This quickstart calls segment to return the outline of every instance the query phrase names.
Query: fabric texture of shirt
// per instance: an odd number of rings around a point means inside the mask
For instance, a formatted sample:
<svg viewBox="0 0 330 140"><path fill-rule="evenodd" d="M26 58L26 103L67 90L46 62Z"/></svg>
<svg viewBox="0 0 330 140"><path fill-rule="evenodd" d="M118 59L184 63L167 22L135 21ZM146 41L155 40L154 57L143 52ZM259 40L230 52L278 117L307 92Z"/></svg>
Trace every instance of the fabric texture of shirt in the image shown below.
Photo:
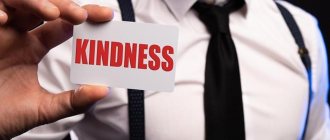
<svg viewBox="0 0 330 140"><path fill-rule="evenodd" d="M247 140L293 140L301 137L307 110L308 98L308 84L306 70L297 52L298 48L285 22L273 0L246 0L246 6L230 15L230 26L233 39L235 43L238 55L243 95L246 137ZM204 25L198 18L196 12L190 9L196 0L133 0L133 4L137 22L153 23L165 25L173 25L179 27L179 42L177 52L175 87L174 92L162 92L146 91L145 98L146 136L147 140L204 140L204 132L203 88L206 52L210 37ZM38 127L13 139L16 140L62 140L72 129L80 140L128 140L127 90L120 88L111 88L108 96L100 101L84 114L63 119L54 123ZM299 26L312 61L312 83L313 97L306 139L311 140L330 140L330 133L329 110L326 100L328 88L328 78L325 46L315 18L304 11L284 1L280 1L293 15ZM46 90L56 93L78 87L69 81L72 39L71 39L50 51L40 64L38 73L40 83ZM92 3L110 7L115 11L114 20L121 20L120 10L116 0L86 0L77 2L82 5Z"/></svg>

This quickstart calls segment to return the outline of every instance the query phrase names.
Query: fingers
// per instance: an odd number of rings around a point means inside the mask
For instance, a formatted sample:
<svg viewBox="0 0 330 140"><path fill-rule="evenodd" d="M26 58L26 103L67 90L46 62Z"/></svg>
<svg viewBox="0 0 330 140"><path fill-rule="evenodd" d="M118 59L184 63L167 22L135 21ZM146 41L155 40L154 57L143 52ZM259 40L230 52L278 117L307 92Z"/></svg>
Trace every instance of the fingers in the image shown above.
<svg viewBox="0 0 330 140"><path fill-rule="evenodd" d="M49 22L38 28L32 31L31 33L34 34L45 47L48 50L56 46L70 38L72 36L73 28L72 24L71 24L60 19L57 20ZM92 22L103 22L111 20L113 17L112 10L108 8L95 5L88 5L84 7L88 13L88 20Z"/></svg>
<svg viewBox="0 0 330 140"><path fill-rule="evenodd" d="M71 116L81 113L85 111L95 103L106 96L108 92L108 88L104 87L94 86L81 86L80 88L75 91L70 91L64 92L60 94L55 95L55 94L47 95L47 99L43 100L43 101L40 105L39 114L40 122L44 123L48 123L53 122L60 119Z"/></svg>
<svg viewBox="0 0 330 140"><path fill-rule="evenodd" d="M73 24L77 24L81 23L86 20L88 15L86 10L82 8L76 4L71 0L4 0L6 7L6 11L9 17L9 25L14 27L20 31L29 31L39 26L45 21L49 21L54 20L60 17L61 18Z"/></svg>
<svg viewBox="0 0 330 140"><path fill-rule="evenodd" d="M7 15L7 20L9 20L10 24L17 28L18 30L25 31L29 31L41 25L44 21L48 21L56 19L59 17L73 24L79 24L83 22L88 18L89 21L96 22L103 22L111 20L113 17L113 11L108 8L95 5L88 5L83 8L78 5L71 0L2 0L6 6L3 6ZM1 23L6 19L2 18Z"/></svg>
<svg viewBox="0 0 330 140"><path fill-rule="evenodd" d="M51 2L59 8L60 12L60 17L68 21L73 24L77 24L81 23L86 20L88 15L86 10L82 8L78 5L72 1L70 0L48 0Z"/></svg>
<svg viewBox="0 0 330 140"><path fill-rule="evenodd" d="M0 25L4 25L7 21L8 20L8 16L4 11L0 10Z"/></svg>
<svg viewBox="0 0 330 140"><path fill-rule="evenodd" d="M42 24L45 21L53 20L59 17L60 13L60 12L56 5L55 5L47 0L4 0L5 4L4 8L9 17L7 25L15 28L16 30L24 32L29 31L37 27Z"/></svg>
<svg viewBox="0 0 330 140"><path fill-rule="evenodd" d="M88 20L92 22L104 22L109 21L113 19L114 13L110 8L106 7L104 7L96 5L86 5L82 7L87 10L88 14Z"/></svg>
<svg viewBox="0 0 330 140"><path fill-rule="evenodd" d="M47 0L3 0L6 6L13 8L17 10L22 10L20 11L32 13L41 18L47 20L53 20L59 17L60 13L60 12L56 5L55 5Z"/></svg>

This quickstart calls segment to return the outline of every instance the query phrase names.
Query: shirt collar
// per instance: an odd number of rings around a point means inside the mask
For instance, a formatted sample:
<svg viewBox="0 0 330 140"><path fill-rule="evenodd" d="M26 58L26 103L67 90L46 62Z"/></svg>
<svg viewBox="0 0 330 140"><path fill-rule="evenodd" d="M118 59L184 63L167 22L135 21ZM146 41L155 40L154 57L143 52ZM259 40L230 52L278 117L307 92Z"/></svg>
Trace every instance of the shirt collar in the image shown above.
<svg viewBox="0 0 330 140"><path fill-rule="evenodd" d="M170 10L174 15L177 19L181 19L190 9L197 0L164 0L167 5L168 6Z"/></svg>
<svg viewBox="0 0 330 140"><path fill-rule="evenodd" d="M167 5L168 6L170 10L176 18L177 19L179 20L184 17L184 16L190 9L197 0L164 0ZM250 0L244 0L246 1L246 5L249 6L250 2ZM222 3L218 1L220 0L218 0L215 0L217 4ZM223 0L221 0L221 1L225 1ZM247 9L249 9L248 7Z"/></svg>

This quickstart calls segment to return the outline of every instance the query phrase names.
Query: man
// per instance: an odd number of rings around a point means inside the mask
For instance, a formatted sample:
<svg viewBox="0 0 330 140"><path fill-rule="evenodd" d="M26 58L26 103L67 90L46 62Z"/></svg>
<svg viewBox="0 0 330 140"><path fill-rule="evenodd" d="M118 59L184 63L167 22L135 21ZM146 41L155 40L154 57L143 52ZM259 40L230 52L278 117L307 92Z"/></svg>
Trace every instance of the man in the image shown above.
<svg viewBox="0 0 330 140"><path fill-rule="evenodd" d="M308 102L308 79L304 66L297 52L297 46L274 1L270 0L246 0L246 6L230 14L230 29L236 48L238 56L243 96L246 140L261 140L298 139L302 137ZM198 13L191 7L197 0L132 0L137 22L143 22L178 26L180 31L176 71L175 90L171 93L147 91L145 95L146 138L153 140L203 140L205 136L205 125L203 105L204 78L207 47L209 43L210 36L203 22L198 18ZM80 140L101 140L105 139L124 140L129 140L127 104L127 89L110 88L110 95L98 102L96 106L84 114L59 121L33 130L16 139L63 139L72 129ZM304 41L310 53L312 64L312 85L313 94L306 139L318 139L325 140L329 139L329 110L325 100L328 88L327 70L325 48L315 20L311 15L285 2L281 2L294 16L302 32ZM71 84L69 78L69 73L71 50L71 42L68 41L50 52L43 60L39 66L39 81L44 88L52 92L56 92L75 88L75 85ZM121 16L117 1L92 1L95 3L113 8L115 12L114 20L121 20ZM207 1L210 3L214 2L218 5L223 5L227 1ZM81 5L89 3L83 1Z"/></svg>
<svg viewBox="0 0 330 140"><path fill-rule="evenodd" d="M102 22L112 20L112 11L108 8L102 7L95 5L86 5L84 9L67 0L55 1L31 1L9 0L0 1L0 82L0 140L7 140L36 126L53 122L59 119L77 114L86 110L94 103L107 95L108 91L106 87L88 86L82 86L74 90L63 92L57 95L52 94L40 87L37 77L37 65L45 54L52 48L68 38L72 35L72 24L78 24L88 19L91 22ZM34 30L42 21L50 21L45 24ZM74 9L75 12L69 11Z"/></svg>

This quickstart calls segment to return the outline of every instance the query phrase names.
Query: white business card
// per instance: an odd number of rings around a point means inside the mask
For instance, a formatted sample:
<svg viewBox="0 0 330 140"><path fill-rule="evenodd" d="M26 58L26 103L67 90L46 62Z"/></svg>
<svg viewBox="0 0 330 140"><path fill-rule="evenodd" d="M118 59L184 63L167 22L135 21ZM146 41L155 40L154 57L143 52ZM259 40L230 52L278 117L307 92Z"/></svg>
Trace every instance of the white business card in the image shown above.
<svg viewBox="0 0 330 140"><path fill-rule="evenodd" d="M104 85L111 87L116 87L134 89L160 91L171 91L174 89L175 71L175 66L176 62L175 58L178 41L178 28L174 26L161 25L118 21L112 21L108 23L98 24L84 23L74 27L73 38L73 48L70 79L73 83L78 84Z"/></svg>

